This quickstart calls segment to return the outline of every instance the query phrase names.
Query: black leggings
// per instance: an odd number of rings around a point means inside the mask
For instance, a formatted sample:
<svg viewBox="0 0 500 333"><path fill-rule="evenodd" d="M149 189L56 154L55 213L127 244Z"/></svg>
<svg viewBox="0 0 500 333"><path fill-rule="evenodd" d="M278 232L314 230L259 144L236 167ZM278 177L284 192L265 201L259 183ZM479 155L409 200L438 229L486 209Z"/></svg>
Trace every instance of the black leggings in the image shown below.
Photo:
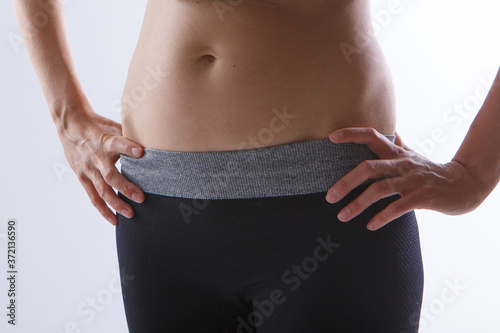
<svg viewBox="0 0 500 333"><path fill-rule="evenodd" d="M260 332L264 333L323 332L417 332L423 291L423 272L417 225L414 212L407 213L377 231L366 230L366 221L398 196L381 200L350 222L340 222L336 217L340 209L367 187L361 186L343 200L333 205L324 200L326 192L292 196L251 199L197 200L148 194L142 204L135 203L119 193L120 198L131 204L135 211L135 217L129 220L120 214L116 231L123 296L130 333L163 332Z"/></svg>
<svg viewBox="0 0 500 333"><path fill-rule="evenodd" d="M418 331L423 289L423 271L417 222L412 210L377 231L367 230L366 225L371 217L398 198L397 194L379 201L349 222L341 222L336 217L339 211L370 185L364 183L335 205L325 201L326 191L312 193L258 198L195 199L149 193L142 204L135 203L119 192L119 197L131 205L136 213L131 220L119 214L116 235L124 305L130 333L176 332L259 333L359 332L408 333Z"/></svg>

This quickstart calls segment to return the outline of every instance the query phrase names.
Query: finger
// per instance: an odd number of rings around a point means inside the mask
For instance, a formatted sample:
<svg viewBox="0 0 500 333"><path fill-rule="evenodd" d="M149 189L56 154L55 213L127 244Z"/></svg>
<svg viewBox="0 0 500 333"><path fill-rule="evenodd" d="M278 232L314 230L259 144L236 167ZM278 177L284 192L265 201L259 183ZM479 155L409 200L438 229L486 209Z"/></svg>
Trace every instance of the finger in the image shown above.
<svg viewBox="0 0 500 333"><path fill-rule="evenodd" d="M403 141L401 137L397 131L396 130L395 135L396 135L395 144L402 148L406 150L409 150L409 148Z"/></svg>
<svg viewBox="0 0 500 333"><path fill-rule="evenodd" d="M340 211L337 218L341 221L347 221L357 216L370 206L381 199L396 194L400 192L400 184L407 188L410 186L404 183L404 179L400 177L381 180L373 183L355 199Z"/></svg>
<svg viewBox="0 0 500 333"><path fill-rule="evenodd" d="M105 219L115 226L117 225L117 220L116 216L109 208L104 200L100 197L95 188L92 182L89 178L84 175L80 175L78 178L85 190L92 204L99 212Z"/></svg>
<svg viewBox="0 0 500 333"><path fill-rule="evenodd" d="M373 128L369 127L361 127L359 128L347 128L336 130L329 135L330 140L336 143L355 142L353 143L364 144L380 158L389 158L398 154L402 148L395 145L388 139Z"/></svg>
<svg viewBox="0 0 500 333"><path fill-rule="evenodd" d="M418 208L419 197L417 192L412 192L412 193L393 202L380 212L375 215L367 224L367 229L374 231L384 226L388 223L396 219L406 213L414 209Z"/></svg>
<svg viewBox="0 0 500 333"><path fill-rule="evenodd" d="M117 154L124 154L128 155L132 157L141 157L143 154L143 150L142 146L135 142L121 136L111 135L105 135L103 139L103 145L105 150Z"/></svg>
<svg viewBox="0 0 500 333"><path fill-rule="evenodd" d="M326 200L331 203L341 200L342 198L364 182L369 179L381 177L393 177L399 175L398 170L393 160L364 160L352 170L336 182L328 191L326 196Z"/></svg>
<svg viewBox="0 0 500 333"><path fill-rule="evenodd" d="M395 136L395 144L401 147L403 147L404 144L400 136L396 130L395 134L396 138Z"/></svg>
<svg viewBox="0 0 500 333"><path fill-rule="evenodd" d="M107 184L116 189L130 199L139 203L143 202L145 198L144 192L140 188L134 184L128 181L117 169L114 164L110 165L101 166L100 170L102 177Z"/></svg>
<svg viewBox="0 0 500 333"><path fill-rule="evenodd" d="M125 216L129 218L133 218L133 210L131 206L127 203L119 198L110 185L105 182L99 170L95 169L90 171L90 178L96 190L100 197L116 211Z"/></svg>

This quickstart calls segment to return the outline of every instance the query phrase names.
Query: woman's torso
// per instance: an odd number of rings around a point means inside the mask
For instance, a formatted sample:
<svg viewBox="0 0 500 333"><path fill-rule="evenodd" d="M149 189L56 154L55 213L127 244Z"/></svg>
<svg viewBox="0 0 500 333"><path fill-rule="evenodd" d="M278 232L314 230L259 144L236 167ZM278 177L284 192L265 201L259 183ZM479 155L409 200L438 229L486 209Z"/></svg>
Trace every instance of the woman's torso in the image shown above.
<svg viewBox="0 0 500 333"><path fill-rule="evenodd" d="M371 26L369 0L149 0L139 40L131 62L122 99L122 135L148 148L175 151L209 151L247 149L326 138L335 129L354 126L373 127L383 134L393 134L395 129L395 101L391 76L378 42L373 38L359 38L362 31L365 37Z"/></svg>

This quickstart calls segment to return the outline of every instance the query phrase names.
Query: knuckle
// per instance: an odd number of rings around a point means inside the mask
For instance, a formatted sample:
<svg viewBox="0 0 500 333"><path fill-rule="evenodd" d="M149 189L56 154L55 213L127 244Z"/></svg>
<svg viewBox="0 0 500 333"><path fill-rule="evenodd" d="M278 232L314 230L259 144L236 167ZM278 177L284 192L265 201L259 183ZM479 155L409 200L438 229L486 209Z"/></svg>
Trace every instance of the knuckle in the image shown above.
<svg viewBox="0 0 500 333"><path fill-rule="evenodd" d="M126 207L127 205L127 203L119 198L116 194L111 196L110 197L107 201L110 206L117 211L122 209Z"/></svg>
<svg viewBox="0 0 500 333"><path fill-rule="evenodd" d="M111 148L115 145L118 138L114 135L110 135L109 137L108 135L108 141L107 139L108 146L110 149L111 151Z"/></svg>
<svg viewBox="0 0 500 333"><path fill-rule="evenodd" d="M403 198L404 198L408 196L412 193L413 193L412 190L408 189L403 190L399 191L399 195Z"/></svg>
<svg viewBox="0 0 500 333"><path fill-rule="evenodd" d="M103 198L105 193L105 189L103 184L99 182L100 183L95 184L95 188L100 197Z"/></svg>
<svg viewBox="0 0 500 333"><path fill-rule="evenodd" d="M106 133L102 133L99 138L99 141L101 145L106 145L110 141L111 137L112 136Z"/></svg>
<svg viewBox="0 0 500 333"><path fill-rule="evenodd" d="M120 184L117 189L118 189L118 191L124 194L132 193L132 190L128 184L124 183L125 184Z"/></svg>
<svg viewBox="0 0 500 333"><path fill-rule="evenodd" d="M349 210L353 213L359 212L357 211L360 209L360 205L358 201L356 200L352 201L348 206Z"/></svg>
<svg viewBox="0 0 500 333"><path fill-rule="evenodd" d="M375 193L381 195L379 194L384 194L388 188L387 182L381 181L379 181L373 185L373 189Z"/></svg>
<svg viewBox="0 0 500 333"><path fill-rule="evenodd" d="M395 146L394 149L394 154L399 158L401 158L405 156L406 154L406 150L403 148Z"/></svg>
<svg viewBox="0 0 500 333"><path fill-rule="evenodd" d="M393 202L388 209L390 212L394 213L398 213L402 210L402 206L400 202L399 203L399 199L398 201Z"/></svg>
<svg viewBox="0 0 500 333"><path fill-rule="evenodd" d="M111 135L107 134L102 134L99 138L99 142L92 148L92 152L95 157L99 157L103 155L108 150L113 138Z"/></svg>
<svg viewBox="0 0 500 333"><path fill-rule="evenodd" d="M101 172L102 175L104 180L108 183L109 183L112 181L114 174L114 170L112 168L106 167L108 168L104 168Z"/></svg>
<svg viewBox="0 0 500 333"><path fill-rule="evenodd" d="M365 160L361 162L361 163L363 170L368 171L366 172L372 173L376 168L376 162L372 160Z"/></svg>
<svg viewBox="0 0 500 333"><path fill-rule="evenodd" d="M132 194L132 189L126 184L120 184L117 188L118 192L119 192L127 196Z"/></svg>
<svg viewBox="0 0 500 333"><path fill-rule="evenodd" d="M403 159L399 161L398 166L398 170L402 173L406 173L411 170L415 168L415 162L409 159Z"/></svg>
<svg viewBox="0 0 500 333"><path fill-rule="evenodd" d="M94 169L93 166L93 165L90 161L86 160L88 161L83 162L81 172L87 174L92 174Z"/></svg>
<svg viewBox="0 0 500 333"><path fill-rule="evenodd" d="M347 188L347 183L343 180L339 180L338 182L337 180L336 187L339 194L344 193Z"/></svg>
<svg viewBox="0 0 500 333"><path fill-rule="evenodd" d="M130 196L135 192L135 190L132 186L132 185L126 183L122 185L122 191L121 191L122 193L127 194Z"/></svg>
<svg viewBox="0 0 500 333"><path fill-rule="evenodd" d="M384 181L386 186L386 190L392 192L397 192L397 189L399 186L403 181L401 178L388 178L388 179Z"/></svg>
<svg viewBox="0 0 500 333"><path fill-rule="evenodd" d="M412 175L413 181L414 181L419 184L424 184L425 178L425 174L421 172L416 172ZM426 186L425 184L422 188Z"/></svg>

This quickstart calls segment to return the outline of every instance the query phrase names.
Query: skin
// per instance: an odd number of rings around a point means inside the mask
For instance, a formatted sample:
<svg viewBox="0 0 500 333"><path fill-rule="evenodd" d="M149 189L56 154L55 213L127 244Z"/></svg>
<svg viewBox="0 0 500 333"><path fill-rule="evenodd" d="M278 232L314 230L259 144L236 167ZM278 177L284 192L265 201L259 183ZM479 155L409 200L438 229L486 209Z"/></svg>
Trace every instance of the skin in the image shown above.
<svg viewBox="0 0 500 333"><path fill-rule="evenodd" d="M131 61L123 93L121 124L101 116L90 105L78 81L65 34L61 6L57 0L28 1L12 0L28 53L38 77L67 159L95 207L111 224L116 225L117 219L110 207L126 217L133 217L132 207L117 197L114 188L136 202L144 202L144 193L120 174L115 165L120 153L140 158L144 148L185 152L249 149L326 138L334 131L343 128L364 128L365 134L353 129L349 130L343 140L373 140L370 145L379 156L417 161L425 167L432 164L403 147L392 145L384 147L376 133L394 134L396 118L394 89L390 72L377 40L371 35L363 45L359 44L359 31L370 31L371 20L368 0L265 0L220 2L216 9L213 1L177 0L149 0L136 49ZM352 189L353 181L347 176L333 186L343 195ZM275 111L284 112L292 116L286 126L277 127ZM261 138L258 134L265 128L273 129L271 137ZM469 148L471 152L460 157L461 162L469 160L477 150ZM365 197L355 208L359 210L372 199ZM48 19L41 23L35 19L43 12ZM468 188L469 183L457 183L457 187ZM472 140L468 147L485 143ZM416 171L417 163L406 162ZM460 163L468 171L470 166ZM398 149L405 149L406 156Z"/></svg>
<svg viewBox="0 0 500 333"><path fill-rule="evenodd" d="M474 120L461 146L450 162L442 164L433 162L412 150L404 144L397 133L396 142L392 144L373 128L348 128L335 131L329 135L330 140L337 143L350 142L365 144L379 156L380 160L368 160L363 162L335 183L329 190L326 197L328 202L335 203L367 179L385 176L385 179L373 183L360 195L338 213L339 220L348 221L358 215L375 202L383 198L396 194L402 196L372 218L367 225L368 230L377 230L396 218L413 209L430 209L450 215L460 215L473 211L482 203L498 184L500 179L500 71L499 71L484 103Z"/></svg>

